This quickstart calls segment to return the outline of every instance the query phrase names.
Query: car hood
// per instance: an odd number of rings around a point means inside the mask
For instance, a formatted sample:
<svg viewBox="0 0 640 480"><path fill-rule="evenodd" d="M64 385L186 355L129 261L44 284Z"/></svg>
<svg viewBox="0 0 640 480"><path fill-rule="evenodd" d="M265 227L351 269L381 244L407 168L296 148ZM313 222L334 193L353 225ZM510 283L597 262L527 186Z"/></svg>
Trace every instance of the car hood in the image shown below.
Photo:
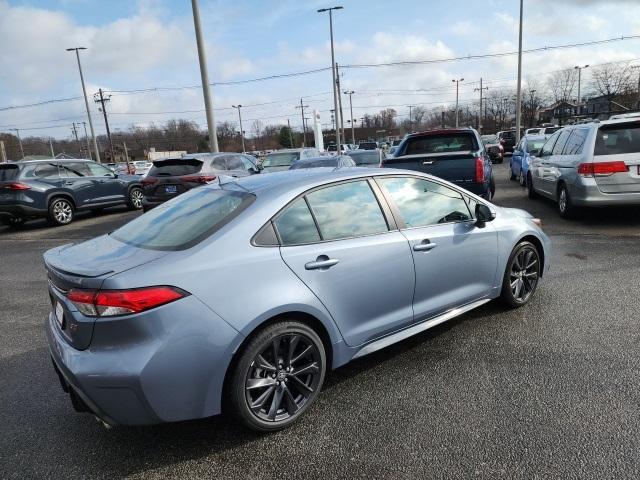
<svg viewBox="0 0 640 480"><path fill-rule="evenodd" d="M44 255L46 265L61 272L87 278L95 278L118 273L166 256L168 252L138 248L119 241L109 235L105 235L77 244L67 244L48 250Z"/></svg>
<svg viewBox="0 0 640 480"><path fill-rule="evenodd" d="M500 207L501 211L502 211L510 215L522 218L533 218L535 217L528 212L522 209L514 208L512 208Z"/></svg>

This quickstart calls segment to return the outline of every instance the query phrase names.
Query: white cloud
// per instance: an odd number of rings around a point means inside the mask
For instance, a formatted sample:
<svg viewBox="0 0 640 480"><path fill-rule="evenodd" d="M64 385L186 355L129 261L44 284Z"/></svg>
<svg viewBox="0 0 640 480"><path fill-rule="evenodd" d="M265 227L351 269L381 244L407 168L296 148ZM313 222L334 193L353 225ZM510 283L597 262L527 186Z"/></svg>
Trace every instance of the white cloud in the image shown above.
<svg viewBox="0 0 640 480"><path fill-rule="evenodd" d="M457 21L451 28L451 31L455 34L461 36L472 34L476 33L475 27L474 29L473 24L470 20Z"/></svg>

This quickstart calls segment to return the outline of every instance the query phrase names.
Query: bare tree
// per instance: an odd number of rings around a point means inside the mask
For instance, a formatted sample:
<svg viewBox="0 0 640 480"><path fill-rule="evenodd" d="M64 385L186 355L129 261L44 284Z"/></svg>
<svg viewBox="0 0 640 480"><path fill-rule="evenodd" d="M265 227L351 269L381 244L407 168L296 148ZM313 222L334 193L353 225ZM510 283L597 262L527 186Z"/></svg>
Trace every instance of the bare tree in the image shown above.
<svg viewBox="0 0 640 480"><path fill-rule="evenodd" d="M605 95L610 97L622 94L627 93L631 90L632 70L628 65L611 63L592 68L592 80L591 85L594 91L601 95Z"/></svg>
<svg viewBox="0 0 640 480"><path fill-rule="evenodd" d="M571 101L573 92L577 87L577 70L573 68L570 68L554 72L547 80L547 84L554 101Z"/></svg>

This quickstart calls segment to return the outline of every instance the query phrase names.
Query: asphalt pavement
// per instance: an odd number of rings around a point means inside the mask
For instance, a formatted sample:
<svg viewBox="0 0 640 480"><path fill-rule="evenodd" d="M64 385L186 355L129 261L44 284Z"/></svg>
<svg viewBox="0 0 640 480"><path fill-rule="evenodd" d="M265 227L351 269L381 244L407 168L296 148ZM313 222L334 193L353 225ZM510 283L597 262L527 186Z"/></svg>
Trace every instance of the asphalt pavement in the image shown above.
<svg viewBox="0 0 640 480"><path fill-rule="evenodd" d="M83 215L68 227L50 228L43 221L33 222L18 230L0 229L0 478L244 478L564 478L640 478L640 360L639 355L640 213L638 209L586 211L577 220L560 220L551 202L527 199L524 190L507 179L507 167L496 166L497 190L495 204L526 209L542 219L554 246L550 265L531 304L512 312L493 302L439 327L361 359L330 373L318 401L296 425L285 431L269 435L251 434L225 417L140 428L104 428L89 415L74 412L51 367L42 324L50 308L41 256L45 249L109 232L138 214L115 208L98 215Z"/></svg>

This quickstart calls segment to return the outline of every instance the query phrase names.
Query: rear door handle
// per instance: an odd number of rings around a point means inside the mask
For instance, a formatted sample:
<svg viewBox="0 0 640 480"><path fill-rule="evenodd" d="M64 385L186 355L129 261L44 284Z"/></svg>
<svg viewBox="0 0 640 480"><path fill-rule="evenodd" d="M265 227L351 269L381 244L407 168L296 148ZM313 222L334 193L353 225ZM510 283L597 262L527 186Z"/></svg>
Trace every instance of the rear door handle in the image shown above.
<svg viewBox="0 0 640 480"><path fill-rule="evenodd" d="M429 251L436 247L438 245L435 243L430 242L430 240L426 239L420 243L413 246L413 250L416 251Z"/></svg>
<svg viewBox="0 0 640 480"><path fill-rule="evenodd" d="M64 184L67 185L72 185L75 183L71 181L65 181Z"/></svg>
<svg viewBox="0 0 640 480"><path fill-rule="evenodd" d="M327 257L323 255L318 257L316 261L309 262L305 264L305 270L312 270L319 269L324 270L329 268L339 263L339 259L332 259Z"/></svg>
<svg viewBox="0 0 640 480"><path fill-rule="evenodd" d="M423 163L422 161L423 165L431 165L435 162L433 161L423 161Z"/></svg>

